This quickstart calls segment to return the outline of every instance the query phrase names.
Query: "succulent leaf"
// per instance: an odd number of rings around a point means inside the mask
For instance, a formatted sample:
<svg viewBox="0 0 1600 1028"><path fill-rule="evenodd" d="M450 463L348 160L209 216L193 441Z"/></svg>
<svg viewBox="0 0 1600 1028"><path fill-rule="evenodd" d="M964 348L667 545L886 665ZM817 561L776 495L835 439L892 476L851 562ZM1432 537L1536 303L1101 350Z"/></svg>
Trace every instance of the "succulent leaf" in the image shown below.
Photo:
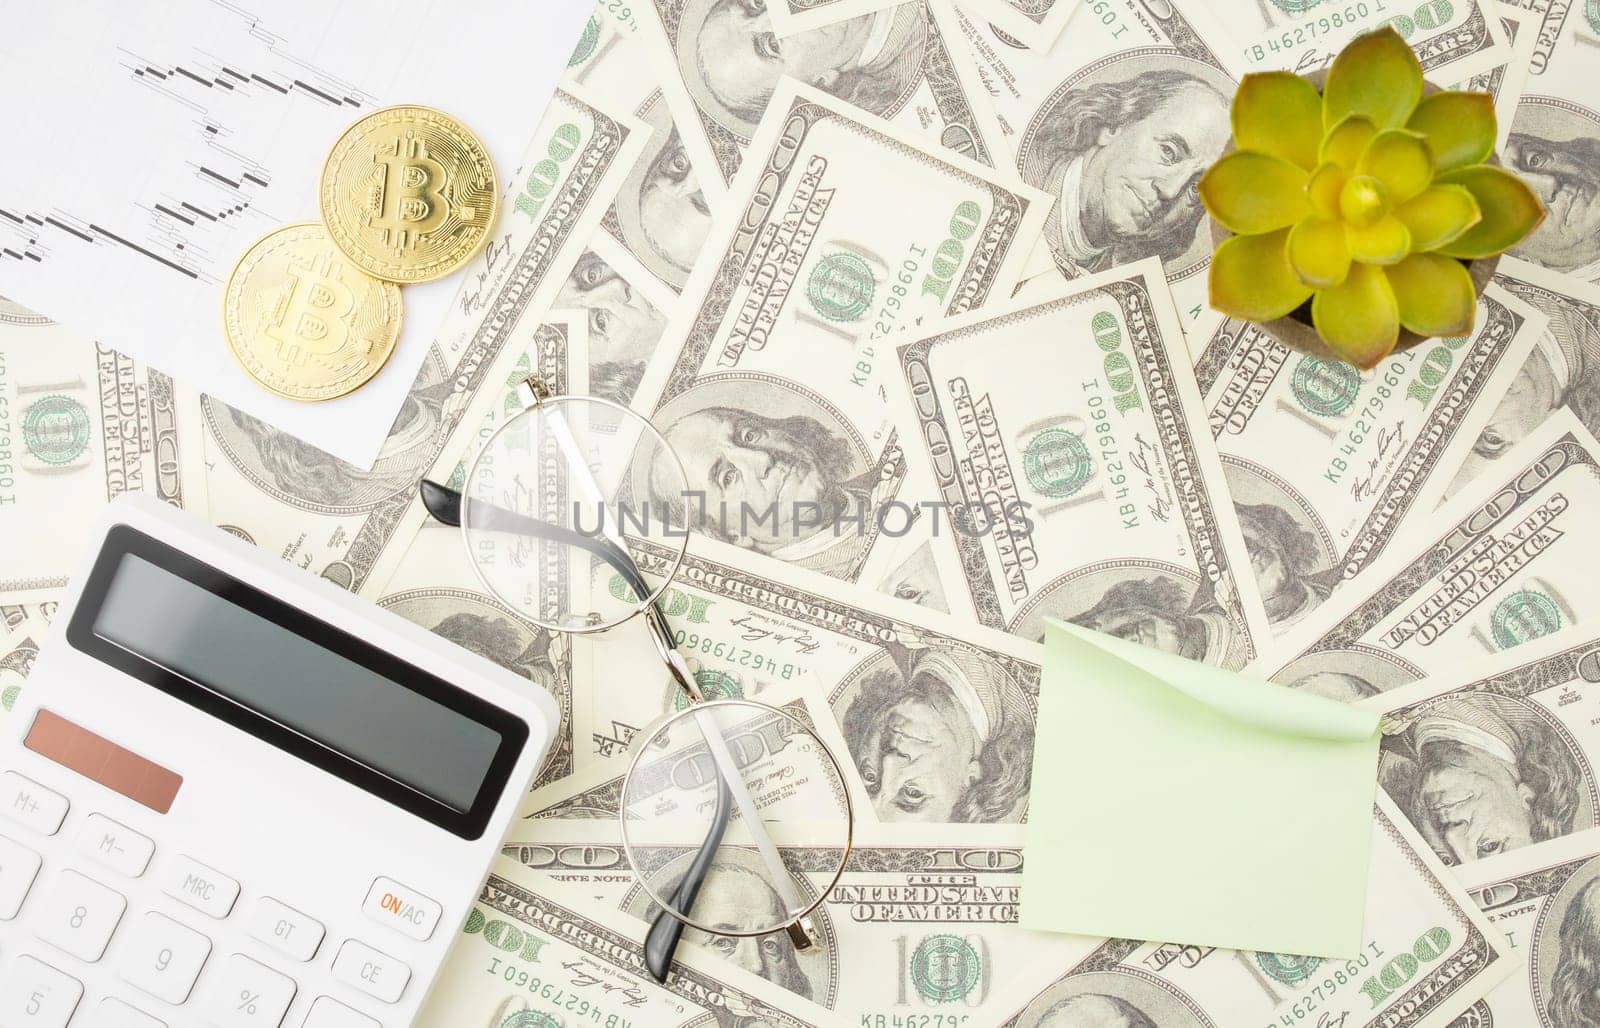
<svg viewBox="0 0 1600 1028"><path fill-rule="evenodd" d="M1322 143L1320 154L1324 162L1332 161L1347 172L1353 172L1360 158L1378 131L1372 120L1363 114L1352 114L1328 131Z"/></svg>
<svg viewBox="0 0 1600 1028"><path fill-rule="evenodd" d="M1307 172L1280 158L1250 150L1239 150L1222 157L1205 172L1198 184L1198 190L1205 207L1217 220L1231 231L1243 234L1270 232L1293 224L1307 213L1306 185L1308 180Z"/></svg>
<svg viewBox="0 0 1600 1028"><path fill-rule="evenodd" d="M1441 174L1452 169L1482 162L1492 153L1497 133L1497 125L1492 96L1481 92L1446 91L1424 97L1407 123L1408 128L1425 136L1433 153L1436 164L1436 172Z"/></svg>
<svg viewBox="0 0 1600 1028"><path fill-rule="evenodd" d="M1350 273L1340 285L1316 292L1312 304L1313 324L1322 338L1334 352L1357 367L1370 368L1392 351L1398 340L1400 321L1395 295L1383 269L1357 262L1351 266Z"/></svg>
<svg viewBox="0 0 1600 1028"><path fill-rule="evenodd" d="M1463 335L1470 331L1475 320L1476 300L1474 284L1466 266L1457 260L1435 254L1417 253L1386 270L1402 326L1424 337Z"/></svg>
<svg viewBox="0 0 1600 1028"><path fill-rule="evenodd" d="M1434 185L1396 209L1395 214L1410 229L1413 252L1434 251L1458 238L1463 233L1481 220L1482 214L1472 193L1460 185Z"/></svg>
<svg viewBox="0 0 1600 1028"><path fill-rule="evenodd" d="M1393 215L1387 215L1370 225L1360 226L1345 222L1346 240L1352 258L1357 261L1375 265L1393 265L1404 259L1411 252L1411 235L1405 224Z"/></svg>
<svg viewBox="0 0 1600 1028"><path fill-rule="evenodd" d="M1287 242L1287 251L1289 262L1302 283L1314 289L1327 288L1341 283L1349 273L1351 261L1344 224L1338 220L1329 218L1306 218L1290 230Z"/></svg>
<svg viewBox="0 0 1600 1028"><path fill-rule="evenodd" d="M1375 177L1383 184L1390 204L1398 205L1412 198L1424 190L1434 178L1434 157L1424 137L1420 134L1401 129L1383 131L1375 136L1357 163L1356 173Z"/></svg>
<svg viewBox="0 0 1600 1028"><path fill-rule="evenodd" d="M1336 218L1340 216L1339 197L1347 179L1346 171L1335 162L1329 161L1319 166L1313 173L1306 187L1308 200L1317 215L1324 218Z"/></svg>
<svg viewBox="0 0 1600 1028"><path fill-rule="evenodd" d="M1322 134L1321 115L1322 99L1315 86L1305 78L1287 71L1246 74L1241 81L1232 103L1231 122L1235 144L1241 150L1252 150L1278 157L1311 172L1317 165Z"/></svg>
<svg viewBox="0 0 1600 1028"><path fill-rule="evenodd" d="M1364 114L1380 129L1405 126L1421 98L1423 79L1421 67L1411 48L1391 26L1356 37L1338 54L1330 66L1323 90L1323 125L1329 130L1350 114Z"/></svg>
<svg viewBox="0 0 1600 1028"><path fill-rule="evenodd" d="M1535 230L1547 214L1544 205L1527 184L1514 174L1499 167L1488 165L1475 165L1453 171L1439 178L1439 184L1462 186L1474 196L1482 219L1449 243L1435 248L1443 255L1471 260L1491 256L1514 247Z"/></svg>
<svg viewBox="0 0 1600 1028"><path fill-rule="evenodd" d="M1229 316L1248 320L1263 321L1287 315L1311 297L1312 290L1302 283L1290 265L1286 253L1287 228L1260 235L1236 235L1222 242L1213 255L1209 273L1210 305Z"/></svg>

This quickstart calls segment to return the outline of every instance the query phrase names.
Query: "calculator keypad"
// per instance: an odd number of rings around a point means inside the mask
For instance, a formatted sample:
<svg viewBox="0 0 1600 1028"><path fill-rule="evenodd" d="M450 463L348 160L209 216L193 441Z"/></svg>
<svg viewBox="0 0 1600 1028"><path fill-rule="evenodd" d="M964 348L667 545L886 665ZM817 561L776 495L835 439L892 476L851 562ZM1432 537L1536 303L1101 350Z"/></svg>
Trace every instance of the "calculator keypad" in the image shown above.
<svg viewBox="0 0 1600 1028"><path fill-rule="evenodd" d="M125 981L165 1002L176 1005L186 1002L213 946L208 938L159 913L150 911L132 925L130 942L122 952L120 973Z"/></svg>
<svg viewBox="0 0 1600 1028"><path fill-rule="evenodd" d="M94 962L100 959L126 908L126 901L122 895L75 871L67 870L60 873L45 899L44 923L39 935L46 941L83 961Z"/></svg>
<svg viewBox="0 0 1600 1028"><path fill-rule="evenodd" d="M66 796L14 771L0 771L0 924L22 916L38 938L31 951L0 953L0 1028L175 1028L201 1021L216 1028L384 1028L360 1008L364 1003L397 1004L414 974L408 964L356 937L345 938L329 958L325 923L271 896L251 896L240 906L241 883L221 871L181 853L158 854L155 840L96 810L75 814L66 832L61 831L73 806ZM444 913L438 902L392 878L377 877L366 894L351 897L350 914L360 908L370 921L419 941L432 937ZM320 958L321 969L303 972L334 995L311 994L309 1010L291 1026L284 1023L304 980L283 972ZM241 952L218 951L206 918L228 923L216 929L242 943L248 937L284 959L280 968ZM72 960L104 965L107 977L122 983L114 996L84 992L97 981ZM53 835L69 866L43 861ZM154 895L155 889L205 917L196 917ZM148 874L151 892L126 892ZM178 916L150 908L149 899Z"/></svg>
<svg viewBox="0 0 1600 1028"><path fill-rule="evenodd" d="M15 918L37 875L41 862L40 856L26 847L4 836L0 836L0 920L10 920Z"/></svg>
<svg viewBox="0 0 1600 1028"><path fill-rule="evenodd" d="M31 956L21 954L15 961L8 977L0 986L0 1023L9 1028L66 1028L82 996L83 988L79 980Z"/></svg>

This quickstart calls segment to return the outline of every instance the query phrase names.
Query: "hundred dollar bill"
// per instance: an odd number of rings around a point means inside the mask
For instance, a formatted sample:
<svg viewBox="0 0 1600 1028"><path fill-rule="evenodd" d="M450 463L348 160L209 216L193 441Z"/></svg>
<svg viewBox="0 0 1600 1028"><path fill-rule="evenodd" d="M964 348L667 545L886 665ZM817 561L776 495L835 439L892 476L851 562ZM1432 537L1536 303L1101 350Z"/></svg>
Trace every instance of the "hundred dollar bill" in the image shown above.
<svg viewBox="0 0 1600 1028"><path fill-rule="evenodd" d="M587 90L610 110L628 111L651 130L642 155L627 174L604 217L599 233L612 238L659 281L676 290L682 287L704 243L714 209L725 192L725 183L713 164L696 165L683 141L684 135L664 97L661 85L673 72L660 48L650 42L651 21L641 19L632 6L601 0L582 35L563 81Z"/></svg>
<svg viewBox="0 0 1600 1028"><path fill-rule="evenodd" d="M556 91L510 184L494 238L468 269L450 315L441 327L372 469L357 469L208 397L205 402L213 521L344 588L374 595L394 570L425 515L416 499L418 480L443 460L454 466L488 407L497 402L508 369L525 353L543 317L641 148L645 127L625 115L610 113L566 88Z"/></svg>
<svg viewBox="0 0 1600 1028"><path fill-rule="evenodd" d="M491 871L418 1018L418 1028L537 1028L577 1024L622 1028L816 1028L848 1025L830 1012L738 968L700 953L681 950L665 983L658 983L645 967L642 955L643 928L589 902L581 893L543 878L512 860L500 858Z"/></svg>
<svg viewBox="0 0 1600 1028"><path fill-rule="evenodd" d="M1496 471L1473 485L1403 537L1306 620L1293 627L1253 669L1282 684L1349 701L1365 698L1513 647L1593 616L1600 597L1600 550L1593 546L1592 527L1600 516L1600 444L1568 411L1550 418L1502 460Z"/></svg>
<svg viewBox="0 0 1600 1028"><path fill-rule="evenodd" d="M990 38L974 55L987 64L986 82L1017 84L993 97L998 114L1016 135L1010 140L1021 176L1056 201L1044 230L1044 245L1029 265L1026 278L1053 268L1072 279L1152 256L1161 258L1186 332L1206 306L1206 272L1213 247L1195 186L1201 174L1222 152L1230 138L1229 107L1242 66L1235 41L1208 4L1189 0L1085 0L1072 15L1070 26L1048 51L1022 53Z"/></svg>
<svg viewBox="0 0 1600 1028"><path fill-rule="evenodd" d="M1469 865L1488 857L1600 826L1600 785L1594 770L1600 763L1600 629L1581 624L1506 652L1431 675L1426 681L1387 694L1370 705L1384 709L1378 779L1400 809L1447 865Z"/></svg>
<svg viewBox="0 0 1600 1028"><path fill-rule="evenodd" d="M205 518L208 510L198 395L166 375L110 349L77 337L65 329L6 300L0 300L0 536L4 541L0 570L0 594L11 604L52 599L64 587L104 503L125 492L141 492Z"/></svg>
<svg viewBox="0 0 1600 1028"><path fill-rule="evenodd" d="M1003 166L1008 159L988 98L957 32L948 0L918 0L877 9L778 39L766 0L649 0L643 20L650 22L658 57L669 68L663 88L695 167L712 169L731 183L786 75L828 93L854 109L885 119L925 149L951 152L987 166ZM709 241L718 246L723 236L713 230ZM765 162L768 147L754 147Z"/></svg>
<svg viewBox="0 0 1600 1028"><path fill-rule="evenodd" d="M1440 85L1457 82L1506 63L1512 56L1494 0L1211 0L1218 13L1239 40L1248 71L1283 69L1306 73L1324 69L1354 36L1390 25L1409 43L1421 64L1425 78Z"/></svg>
<svg viewBox="0 0 1600 1028"><path fill-rule="evenodd" d="M1365 374L1342 362L1292 352L1254 325L1218 317L1215 330L1196 338L1196 370L1258 589L1275 632L1281 632L1316 610L1334 589L1372 563L1410 519L1433 512L1421 495L1435 495L1456 473L1546 326L1546 316L1493 284L1479 299L1474 330L1466 336L1434 340L1390 356L1377 368Z"/></svg>
<svg viewBox="0 0 1600 1028"><path fill-rule="evenodd" d="M985 169L946 152L935 152L834 98L787 80L780 88L737 184L666 337L672 342L653 358L635 400L682 458L693 503L675 495L677 483L640 482L644 498L684 505L687 525L749 549L850 581L859 581L872 548L902 527L902 515L886 511L904 482L905 462L881 385L888 338L923 321L970 310L1011 289L1048 206L1043 196L1005 173ZM891 193L916 197L915 203L887 202Z"/></svg>
<svg viewBox="0 0 1600 1028"><path fill-rule="evenodd" d="M372 595L379 605L501 666L549 693L560 711L560 723L533 782L534 786L565 777L575 769L572 716L575 682L588 682L587 668L575 658L572 636L540 629L508 608L485 587L472 565L460 530L429 519L419 527L381 591ZM515 385L528 375L538 376L556 395L587 393L588 373L583 312L552 312L502 379L482 386L495 401L483 414L461 463L440 480L459 490L477 445L523 406ZM537 565L547 579L539 584L536 595L587 595L587 570L565 567L557 560L543 560Z"/></svg>
<svg viewBox="0 0 1600 1028"><path fill-rule="evenodd" d="M49 629L43 618L36 615L12 625L0 624L0 717L13 709Z"/></svg>
<svg viewBox="0 0 1600 1028"><path fill-rule="evenodd" d="M1049 953L1063 967L1087 947L1081 938L1021 929L1017 924L1024 853L1021 826L865 825L858 830L836 885L827 886L840 865L839 847L784 847L784 863L793 870L797 894L809 902L826 890L826 898L810 915L821 944L817 950L796 951L785 935L726 940L689 927L684 934L683 949L726 961L863 1025L937 1023L941 1017L964 1017L976 1024L1005 1001L1021 971ZM582 893L599 908L646 925L661 909L637 883L616 819L523 823L510 834L501 853L540 875ZM712 874L691 913L702 921L754 928L772 922L761 903L782 904L756 863L737 889ZM687 861L692 855L663 847L635 846L635 854L651 868ZM738 869L747 854L730 848L719 858ZM766 891L753 905L746 879Z"/></svg>
<svg viewBox="0 0 1600 1028"><path fill-rule="evenodd" d="M1041 985L1009 990L1027 996L988 1022L1011 1028L1081 1028L1093 1025L1158 1025L1162 1028L1236 1028L1240 1026L1332 1028L1441 1028L1516 971L1519 962L1504 940L1380 793L1375 808L1362 949L1349 960L1238 951L1202 946L1111 940L1063 973L1047 959L1036 973Z"/></svg>
<svg viewBox="0 0 1600 1028"><path fill-rule="evenodd" d="M1483 428L1445 495L1452 496L1481 475L1496 475L1494 468L1511 447L1558 409L1568 408L1591 433L1600 432L1600 286L1506 256L1498 267L1496 282L1545 315L1549 321L1521 369Z"/></svg>
<svg viewBox="0 0 1600 1028"><path fill-rule="evenodd" d="M857 819L891 821L1018 822L1028 803L1041 650L1036 644L696 536L661 601L682 655L698 664L702 687L717 695L775 697L813 682L834 724L820 724L818 733L861 778ZM630 623L593 637L598 680L613 684L586 693L595 710L586 716L598 727L591 743L601 758L620 754L646 724L672 705L676 694L642 625ZM677 553L640 541L634 551L647 578L660 580ZM608 571L591 589L624 589Z"/></svg>
<svg viewBox="0 0 1600 1028"><path fill-rule="evenodd" d="M1543 224L1514 251L1519 257L1583 280L1600 283L1600 103L1595 90L1596 61L1600 61L1600 6L1592 0L1520 0L1519 5L1538 13L1541 19L1527 82L1503 156L1506 165L1519 173L1540 194L1549 212Z"/></svg>
<svg viewBox="0 0 1600 1028"><path fill-rule="evenodd" d="M1029 291L1029 299L951 320L899 348L892 398L917 466L930 477L949 520L933 523L935 556L954 610L995 628L1041 642L1047 617L1059 618L1204 662L1236 668L1257 657L1271 633L1202 402L1159 261L1149 259L1104 273ZM1047 375L1018 371L1050 368Z"/></svg>
<svg viewBox="0 0 1600 1028"><path fill-rule="evenodd" d="M1532 1028L1587 1028L1595 1024L1595 967L1600 958L1600 841L1600 830L1590 830L1545 844L1484 860L1461 871L1462 883L1495 929L1503 933L1524 959L1517 973L1494 989L1450 1028L1481 1028L1505 1025Z"/></svg>

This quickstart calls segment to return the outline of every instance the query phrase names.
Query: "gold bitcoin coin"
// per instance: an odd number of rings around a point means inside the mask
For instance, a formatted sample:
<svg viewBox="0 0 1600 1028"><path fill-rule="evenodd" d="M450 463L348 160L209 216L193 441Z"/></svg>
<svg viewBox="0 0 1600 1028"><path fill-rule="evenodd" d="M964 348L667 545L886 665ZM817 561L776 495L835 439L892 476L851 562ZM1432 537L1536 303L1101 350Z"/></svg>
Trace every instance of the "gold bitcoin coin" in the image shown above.
<svg viewBox="0 0 1600 1028"><path fill-rule="evenodd" d="M496 216L498 189L494 166L483 143L459 122L439 111L413 104L380 109L356 122L336 141L325 163L319 185L319 212L336 246L362 270L384 280L403 283L427 281L446 276L469 261L484 244Z"/></svg>
<svg viewBox="0 0 1600 1028"><path fill-rule="evenodd" d="M249 374L270 391L297 401L329 400L351 392L375 375L390 357L398 340L402 314L400 289L361 270L333 245L323 225L316 223L301 223L280 227L257 241L237 262L225 288L223 310L224 331L233 356Z"/></svg>

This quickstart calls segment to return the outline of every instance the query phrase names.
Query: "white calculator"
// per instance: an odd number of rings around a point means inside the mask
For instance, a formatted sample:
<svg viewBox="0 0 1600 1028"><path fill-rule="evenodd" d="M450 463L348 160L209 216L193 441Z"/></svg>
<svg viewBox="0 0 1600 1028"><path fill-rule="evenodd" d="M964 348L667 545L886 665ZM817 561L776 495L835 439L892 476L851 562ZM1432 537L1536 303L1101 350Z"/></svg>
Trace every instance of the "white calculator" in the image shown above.
<svg viewBox="0 0 1600 1028"><path fill-rule="evenodd" d="M111 504L95 549L79 572L17 704L0 722L0 1028L176 1028L396 1028L411 1024L465 918L558 721L554 702L530 682L174 509L140 498Z"/></svg>

